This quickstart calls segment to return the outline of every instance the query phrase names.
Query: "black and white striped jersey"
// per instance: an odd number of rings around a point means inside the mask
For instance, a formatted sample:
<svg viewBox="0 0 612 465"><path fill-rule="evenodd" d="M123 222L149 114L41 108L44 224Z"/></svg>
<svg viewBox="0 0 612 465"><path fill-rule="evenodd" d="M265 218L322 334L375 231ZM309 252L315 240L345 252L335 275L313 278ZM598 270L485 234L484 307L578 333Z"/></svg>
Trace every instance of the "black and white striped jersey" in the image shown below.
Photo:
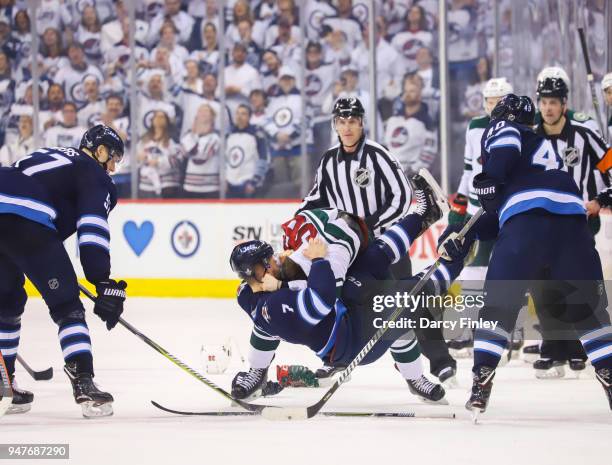
<svg viewBox="0 0 612 465"><path fill-rule="evenodd" d="M368 225L377 236L407 214L412 195L411 188L396 157L379 144L371 140L364 138L358 150L352 154L345 153L340 144L331 148L322 156L317 171L314 186L304 199L298 211L329 207L336 208L364 218Z"/></svg>
<svg viewBox="0 0 612 465"><path fill-rule="evenodd" d="M592 200L597 194L610 185L610 171L612 167L612 150L601 137L587 123L571 116L566 117L566 122L560 134L556 135L547 135L541 123L536 127L536 132L550 140L555 151L563 161L563 169L571 174L579 189L584 201Z"/></svg>

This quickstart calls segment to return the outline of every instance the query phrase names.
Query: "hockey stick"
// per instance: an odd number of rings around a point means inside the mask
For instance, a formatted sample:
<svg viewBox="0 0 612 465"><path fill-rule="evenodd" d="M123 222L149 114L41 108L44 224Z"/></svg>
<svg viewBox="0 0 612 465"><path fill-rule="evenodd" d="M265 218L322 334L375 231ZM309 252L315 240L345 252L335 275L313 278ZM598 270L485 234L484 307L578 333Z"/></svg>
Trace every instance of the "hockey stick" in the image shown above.
<svg viewBox="0 0 612 465"><path fill-rule="evenodd" d="M599 104L595 88L594 78L591 67L588 51L585 33L583 28L579 26L578 32L586 68L587 78L591 94L593 106L596 114L597 122L601 132L602 137L607 141L607 131L605 130L600 111Z"/></svg>
<svg viewBox="0 0 612 465"><path fill-rule="evenodd" d="M411 418L434 419L455 419L455 413L445 413L419 414L415 412L319 412L319 415L333 417L366 417L389 418ZM250 416L257 415L257 412L228 411L181 411L172 409L165 407L154 401L150 401L154 406L164 411L175 414L193 416Z"/></svg>
<svg viewBox="0 0 612 465"><path fill-rule="evenodd" d="M17 359L19 362L32 378L37 381L44 380L48 380L52 379L53 375L53 368L51 367L45 370L39 371L33 370L25 361L20 355L17 355Z"/></svg>
<svg viewBox="0 0 612 465"><path fill-rule="evenodd" d="M235 398L229 393L181 361L165 349L142 333L129 323L122 318L119 318L119 323L129 331L138 337L144 342L173 363L180 368L224 397L251 412L260 412L267 406L261 405L251 404ZM79 283L80 290L89 298L95 302L96 298L89 290Z"/></svg>
<svg viewBox="0 0 612 465"><path fill-rule="evenodd" d="M5 364L1 352L0 354L0 417L3 416L12 404L13 396L10 380L8 375L8 371Z"/></svg>
<svg viewBox="0 0 612 465"><path fill-rule="evenodd" d="M319 401L312 405L307 407L283 407L267 406L263 409L262 414L265 418L273 420L283 420L306 419L311 418L316 415L332 396L335 392L347 379L353 371L382 337L389 327L387 324L380 327L353 360L341 373L335 382ZM438 267L440 263L439 258L430 268L426 274L420 279L407 295L408 299L417 293L421 290ZM464 226L455 238L461 240L485 211L481 207L470 219ZM389 317L387 321L392 322L398 319L401 314L405 311L405 307L398 307Z"/></svg>

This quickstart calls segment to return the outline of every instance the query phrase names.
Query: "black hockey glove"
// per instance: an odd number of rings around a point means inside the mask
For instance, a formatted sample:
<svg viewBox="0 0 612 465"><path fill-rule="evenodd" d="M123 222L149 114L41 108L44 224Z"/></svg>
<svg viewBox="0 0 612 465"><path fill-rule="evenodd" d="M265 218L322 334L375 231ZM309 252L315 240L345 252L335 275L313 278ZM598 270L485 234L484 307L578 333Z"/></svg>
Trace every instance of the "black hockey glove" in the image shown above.
<svg viewBox="0 0 612 465"><path fill-rule="evenodd" d="M123 304L126 298L126 292L127 284L124 280L116 281L110 278L109 280L101 281L96 284L97 296L94 307L94 313L100 317L106 324L107 329L110 330L115 327L123 311Z"/></svg>
<svg viewBox="0 0 612 465"><path fill-rule="evenodd" d="M468 231L467 235L460 241L456 237L463 227L465 225L456 223L454 224L450 224L442 234L438 241L438 252L443 259L456 262L463 261L468 254L476 238L473 230Z"/></svg>
<svg viewBox="0 0 612 465"><path fill-rule="evenodd" d="M608 208L612 207L612 187L610 187L603 191L597 196L595 198L598 202L602 208Z"/></svg>
<svg viewBox="0 0 612 465"><path fill-rule="evenodd" d="M480 173L474 177L473 182L474 190L483 209L488 213L496 214L499 206L498 195L499 185L495 180L484 173Z"/></svg>

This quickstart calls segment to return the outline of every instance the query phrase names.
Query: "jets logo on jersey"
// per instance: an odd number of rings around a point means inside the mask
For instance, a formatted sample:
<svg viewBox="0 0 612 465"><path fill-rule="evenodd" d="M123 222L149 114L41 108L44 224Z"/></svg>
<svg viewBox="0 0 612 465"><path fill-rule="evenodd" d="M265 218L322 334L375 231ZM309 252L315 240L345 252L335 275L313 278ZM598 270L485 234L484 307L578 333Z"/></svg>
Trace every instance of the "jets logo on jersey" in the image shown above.
<svg viewBox="0 0 612 465"><path fill-rule="evenodd" d="M92 37L87 39L82 43L84 52L87 57L91 59L97 59L101 58L100 41L96 38Z"/></svg>
<svg viewBox="0 0 612 465"><path fill-rule="evenodd" d="M360 4L354 5L352 9L352 13L359 21L362 25L366 24L368 20L369 15L369 11L367 6L365 4L361 3Z"/></svg>
<svg viewBox="0 0 612 465"><path fill-rule="evenodd" d="M354 183L361 188L365 188L370 185L371 181L372 181L371 170L362 166L361 168L356 169L353 178Z"/></svg>
<svg viewBox="0 0 612 465"><path fill-rule="evenodd" d="M321 91L322 87L322 83L320 77L315 74L309 74L306 78L306 83L305 92L308 97L312 97L316 95Z"/></svg>
<svg viewBox="0 0 612 465"><path fill-rule="evenodd" d="M229 156L227 157L227 161L228 165L232 168L236 168L240 166L243 162L245 158L245 152L241 146L232 146L229 151Z"/></svg>
<svg viewBox="0 0 612 465"><path fill-rule="evenodd" d="M309 25L318 32L322 31L321 30L322 22L325 16L323 12L319 10L317 10L312 13L308 21Z"/></svg>
<svg viewBox="0 0 612 465"><path fill-rule="evenodd" d="M482 107L483 97L481 90L479 90L469 94L467 97L466 106L471 111L480 111Z"/></svg>
<svg viewBox="0 0 612 465"><path fill-rule="evenodd" d="M278 127L284 127L290 124L293 119L293 115L290 109L286 107L279 109L274 115L273 119L275 123Z"/></svg>
<svg viewBox="0 0 612 465"><path fill-rule="evenodd" d="M100 84L98 79L95 75L89 74L85 74L79 83L74 84L70 90L70 94L73 100L77 105L81 105L85 103L87 99L85 95L83 84L90 76L95 79L98 85Z"/></svg>
<svg viewBox="0 0 612 465"><path fill-rule="evenodd" d="M402 49L403 54L407 59L414 60L418 51L425 46L422 41L418 39L413 38L408 40L403 44Z"/></svg>
<svg viewBox="0 0 612 465"><path fill-rule="evenodd" d="M409 136L408 130L404 127L398 127L393 130L391 137L391 146L394 148L398 148L404 146L408 142Z"/></svg>
<svg viewBox="0 0 612 465"><path fill-rule="evenodd" d="M571 167L577 166L580 162L581 157L580 153L576 147L567 147L562 150L562 158L566 166Z"/></svg>

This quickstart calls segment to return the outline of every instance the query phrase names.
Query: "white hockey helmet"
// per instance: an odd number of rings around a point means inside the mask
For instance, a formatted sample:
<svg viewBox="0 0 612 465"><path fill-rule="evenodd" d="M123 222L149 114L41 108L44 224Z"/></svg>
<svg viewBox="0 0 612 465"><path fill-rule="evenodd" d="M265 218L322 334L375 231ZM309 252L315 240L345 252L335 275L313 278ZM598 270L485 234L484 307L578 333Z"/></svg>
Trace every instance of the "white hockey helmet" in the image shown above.
<svg viewBox="0 0 612 465"><path fill-rule="evenodd" d="M559 67L551 66L553 67L547 67L541 70L542 71L538 74L537 81L538 84L543 81L547 78L558 78L564 81L569 90L571 82L568 75L565 70Z"/></svg>
<svg viewBox="0 0 612 465"><path fill-rule="evenodd" d="M612 86L612 72L609 72L604 76L602 80L601 85L603 91L606 91L606 89Z"/></svg>
<svg viewBox="0 0 612 465"><path fill-rule="evenodd" d="M494 106L494 104L487 104L487 98L499 97L500 98L508 94L513 93L513 87L504 76L499 78L493 78L487 81L484 87L482 92L483 96L483 107L486 113L489 114Z"/></svg>

